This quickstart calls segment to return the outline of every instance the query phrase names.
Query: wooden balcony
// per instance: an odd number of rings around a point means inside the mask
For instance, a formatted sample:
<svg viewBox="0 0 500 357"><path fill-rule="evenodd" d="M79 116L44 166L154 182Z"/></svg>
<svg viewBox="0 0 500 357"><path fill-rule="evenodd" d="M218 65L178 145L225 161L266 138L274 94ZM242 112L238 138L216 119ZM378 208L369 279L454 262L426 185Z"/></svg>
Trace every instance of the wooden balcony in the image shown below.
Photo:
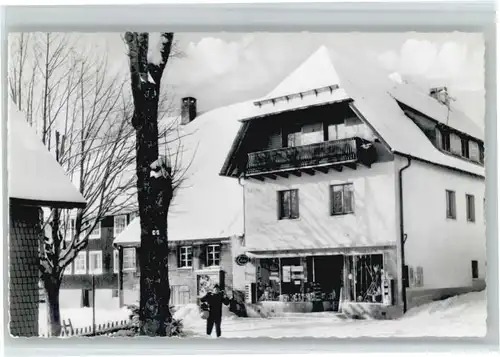
<svg viewBox="0 0 500 357"><path fill-rule="evenodd" d="M352 169L356 169L358 162L368 167L375 161L376 155L376 151L374 147L370 142L358 137L343 139L312 144L294 147L289 147L256 152L249 153L245 176L262 179L266 177L271 178L276 175L287 177L289 173L299 176L304 172L312 175L317 171L321 171L326 172L330 169L342 170L344 166L348 167Z"/></svg>

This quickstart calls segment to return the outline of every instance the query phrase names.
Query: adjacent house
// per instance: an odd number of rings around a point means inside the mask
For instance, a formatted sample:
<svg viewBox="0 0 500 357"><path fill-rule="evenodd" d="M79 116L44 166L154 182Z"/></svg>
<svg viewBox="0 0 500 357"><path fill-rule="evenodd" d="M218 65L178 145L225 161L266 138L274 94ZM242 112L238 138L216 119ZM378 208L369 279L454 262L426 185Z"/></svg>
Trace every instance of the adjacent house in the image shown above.
<svg viewBox="0 0 500 357"><path fill-rule="evenodd" d="M117 251L113 249L113 239L119 235L136 215L135 211L130 212L125 210L115 215L106 216L98 222L90 234L87 247L79 253L73 262L66 268L61 285L60 296L60 305L65 308L84 307L92 307L94 299L93 290L95 290L95 305L99 308L115 308L119 305L118 286L118 258ZM75 219L71 218L68 222L69 227L63 230L68 241L74 236Z"/></svg>
<svg viewBox="0 0 500 357"><path fill-rule="evenodd" d="M63 170L32 129L28 124L23 114L17 110L14 104L10 103L9 110L8 133L8 184L9 206L9 234L8 238L9 250L9 330L11 335L25 337L38 336L39 330L39 243L42 236L42 207L69 208L83 208L86 204L85 200L65 175Z"/></svg>
<svg viewBox="0 0 500 357"><path fill-rule="evenodd" d="M345 59L322 46L272 91L236 115L242 123L220 173L244 184L244 242L238 249L248 257L240 266L234 265L233 289L246 292L247 302L285 311L339 310L349 315L386 317L397 316L411 307L442 296L484 288L486 262L484 161L484 132L474 122L451 104L445 87L425 92L396 75L390 77L351 58Z"/></svg>
<svg viewBox="0 0 500 357"><path fill-rule="evenodd" d="M236 180L218 175L219 171L240 125L236 117L241 111L242 104L238 104L201 113L197 113L195 97L182 98L181 128L179 144L173 144L178 148L172 160L181 163L179 171L183 178L180 187L175 191L168 218L168 235L170 251L169 262L169 273L171 289L171 304L178 305L196 302L198 297L204 295L207 289L216 283L220 284L230 295L233 287L233 263L232 242L241 242L243 233L243 201L242 188ZM140 218L136 217L114 240L115 254L119 257L118 272L120 305L137 303L139 298L139 286ZM166 121L175 120L179 118L170 118Z"/></svg>

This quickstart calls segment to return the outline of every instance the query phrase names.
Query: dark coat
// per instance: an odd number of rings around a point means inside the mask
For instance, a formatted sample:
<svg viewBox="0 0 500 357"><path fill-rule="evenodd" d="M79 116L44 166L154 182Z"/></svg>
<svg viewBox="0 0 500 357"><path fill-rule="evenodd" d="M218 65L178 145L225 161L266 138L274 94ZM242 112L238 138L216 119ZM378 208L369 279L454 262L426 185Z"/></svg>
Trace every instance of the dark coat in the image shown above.
<svg viewBox="0 0 500 357"><path fill-rule="evenodd" d="M205 295L205 296L201 298L201 302L207 303L209 307L209 318L217 319L222 317L222 304L227 305L229 304L229 299L223 291L219 291L221 292L215 294L210 292Z"/></svg>

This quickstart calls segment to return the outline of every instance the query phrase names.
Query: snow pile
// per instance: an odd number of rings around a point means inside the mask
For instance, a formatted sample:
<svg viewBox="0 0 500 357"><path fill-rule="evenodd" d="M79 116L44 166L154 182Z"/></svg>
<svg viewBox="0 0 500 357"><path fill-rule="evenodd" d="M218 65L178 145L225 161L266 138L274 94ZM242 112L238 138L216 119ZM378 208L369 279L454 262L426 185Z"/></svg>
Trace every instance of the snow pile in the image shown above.
<svg viewBox="0 0 500 357"><path fill-rule="evenodd" d="M173 317L178 320L182 320L184 326L188 327L195 326L201 324L205 321L201 317L201 313L198 305L194 304L188 304L183 306L182 306L175 312Z"/></svg>
<svg viewBox="0 0 500 357"><path fill-rule="evenodd" d="M462 331L468 331L475 336L486 334L486 319L487 315L486 298L486 290L479 292L474 292L451 297L445 300L437 301L412 309L400 320L417 326L434 326L437 328L432 330L432 335L449 336L449 335L458 336L462 335ZM427 333L423 330L422 333Z"/></svg>

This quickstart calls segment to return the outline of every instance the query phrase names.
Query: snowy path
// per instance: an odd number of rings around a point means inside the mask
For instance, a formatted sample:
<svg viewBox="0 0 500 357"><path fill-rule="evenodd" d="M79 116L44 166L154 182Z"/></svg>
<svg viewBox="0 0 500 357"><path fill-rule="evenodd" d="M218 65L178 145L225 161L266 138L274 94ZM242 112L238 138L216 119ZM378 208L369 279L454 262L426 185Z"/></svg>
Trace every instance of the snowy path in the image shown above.
<svg viewBox="0 0 500 357"><path fill-rule="evenodd" d="M425 336L456 337L468 336L481 337L486 334L486 303L485 292L472 293L429 304L412 310L404 317L398 320L353 320L345 319L334 313L289 314L283 317L265 318L225 318L222 323L222 336L228 338L253 337L269 337L273 338L288 337L361 337L367 336L374 337L421 337ZM200 318L197 310L191 307L184 311L179 311L179 317L183 317L186 330L197 336L205 336L205 321Z"/></svg>

